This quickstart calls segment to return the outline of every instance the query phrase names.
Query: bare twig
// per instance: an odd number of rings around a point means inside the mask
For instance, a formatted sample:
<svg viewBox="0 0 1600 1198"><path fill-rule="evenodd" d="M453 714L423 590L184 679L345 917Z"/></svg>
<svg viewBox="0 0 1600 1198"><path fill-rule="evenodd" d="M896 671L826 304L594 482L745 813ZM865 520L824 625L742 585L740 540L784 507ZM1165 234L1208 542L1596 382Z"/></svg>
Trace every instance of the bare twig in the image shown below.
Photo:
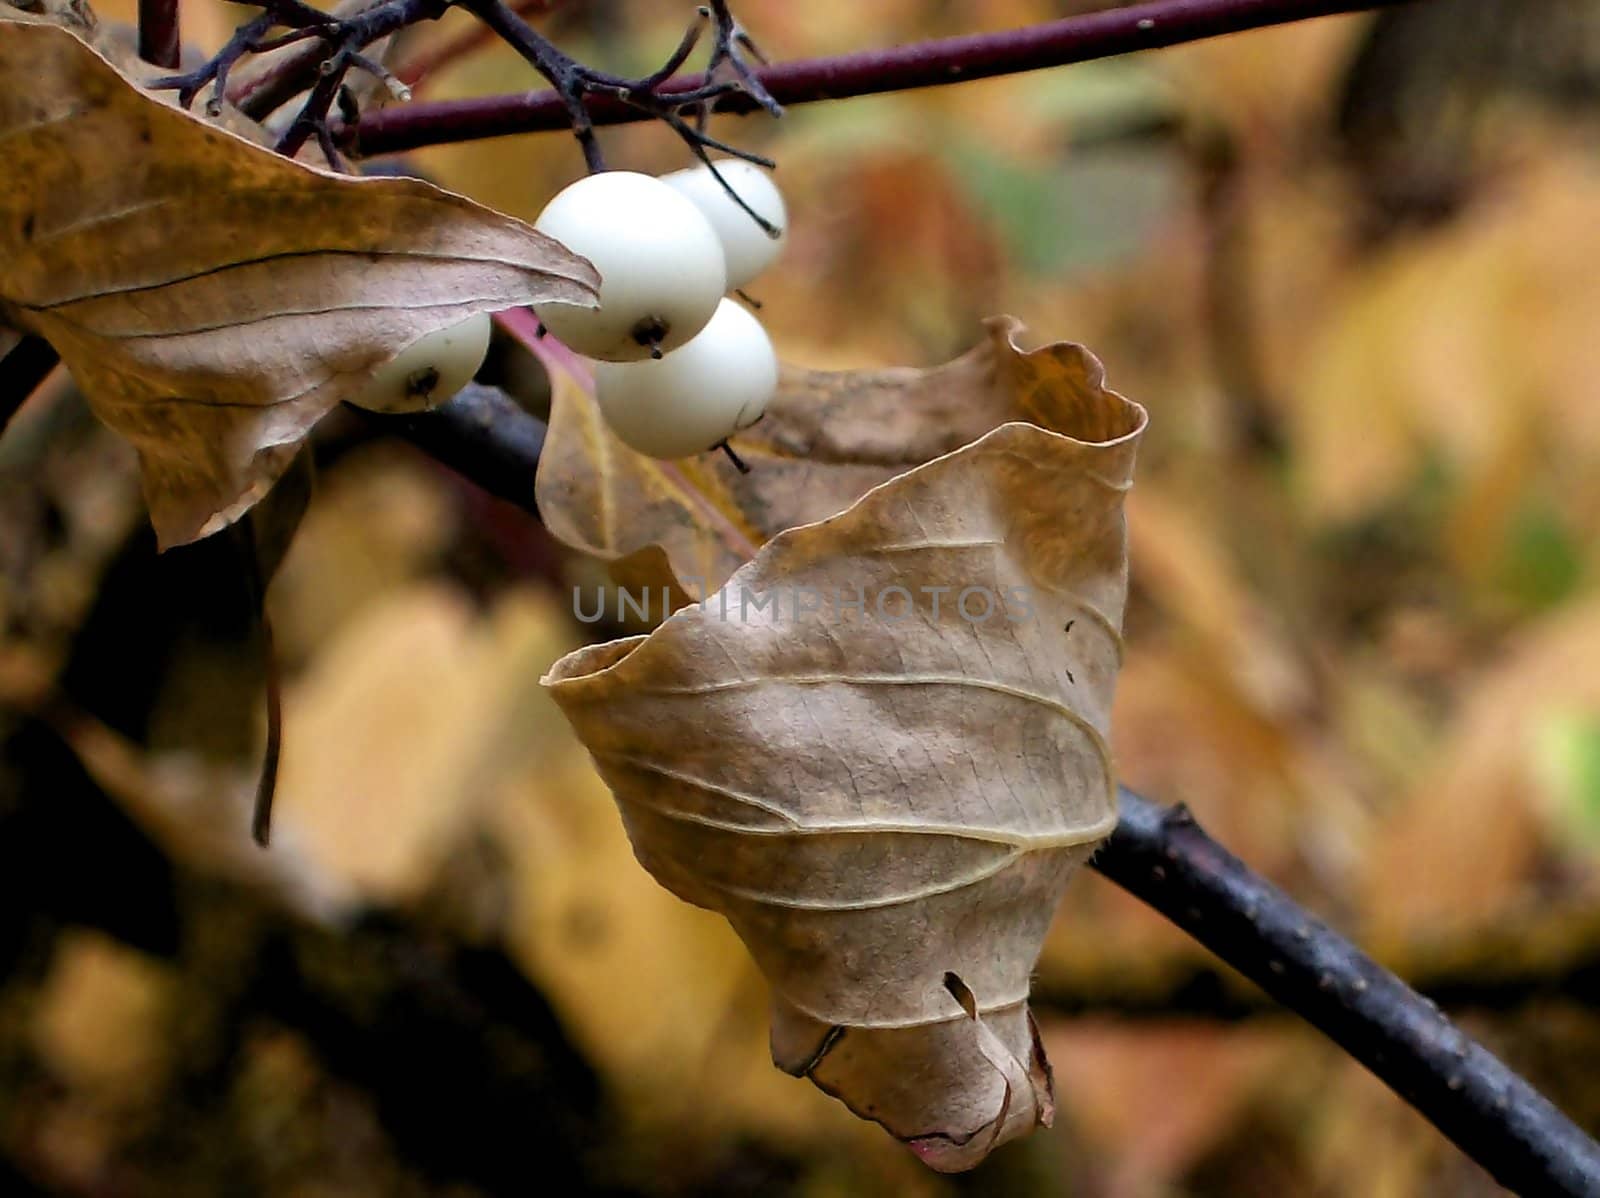
<svg viewBox="0 0 1600 1198"><path fill-rule="evenodd" d="M580 64L526 24L503 0L456 0L513 48L551 84L570 128L579 142L591 173L606 169L590 116L591 97L607 98L649 118L666 122L698 157L707 162L707 149L714 149L770 167L771 161L718 140L682 118L682 111L699 109L737 93L776 113L782 110L758 83L747 85L741 77L716 81L709 72L699 85L665 92L662 85L689 57L701 32L699 21L691 28L660 70L638 79L627 79ZM735 42L743 33L721 5L717 14L702 9L702 19L711 16L715 41L712 61L740 62Z"/></svg>
<svg viewBox="0 0 1600 1198"><path fill-rule="evenodd" d="M227 93L228 74L241 57L305 40L317 43L253 84L243 108L247 115L264 117L309 85L310 95L276 148L291 157L309 139L316 137L328 152L333 149L326 122L348 71L353 68L376 74L392 91L408 94L387 70L360 53L365 47L403 28L442 15L450 0L385 0L355 14L341 18L308 6L301 0L260 0L261 14L239 28L220 51L197 70L152 81L149 87L177 91L180 103L187 107L208 84L213 88L207 111L217 114ZM289 30L284 35L270 36L278 28Z"/></svg>
<svg viewBox="0 0 1600 1198"><path fill-rule="evenodd" d="M323 66L330 53L326 43L310 46L227 90L227 98L253 119L264 120L296 96L314 87L322 76ZM439 17L447 7L446 0L378 0L341 17L345 32L341 44L354 53L402 29ZM376 72L392 93L405 97L410 94L403 81L384 70Z"/></svg>
<svg viewBox="0 0 1600 1198"><path fill-rule="evenodd" d="M14 415L59 363L59 357L53 347L42 338L26 334L0 361L0 434L5 429Z"/></svg>
<svg viewBox="0 0 1600 1198"><path fill-rule="evenodd" d="M930 41L834 57L792 61L751 71L752 77L777 104L788 105L949 84L1059 66L1326 15L1394 6L1411 0L1154 0L1145 4L1076 16L1012 31ZM356 129L341 134L361 156L394 153L429 145L569 127L564 102L553 92L425 103L366 115ZM588 104L588 118L594 127L644 120L652 116L614 98L597 96ZM728 91L710 105L717 112L751 112L763 105L746 91ZM681 98L708 85L704 75L671 79L659 89L662 96Z"/></svg>
<svg viewBox="0 0 1600 1198"><path fill-rule="evenodd" d="M1350 1052L1505 1185L1529 1195L1593 1198L1600 1194L1600 1148L1530 1085L1448 1020L1437 1007L1320 922L1210 839L1183 808L1165 808L1123 790L1119 827L1094 862L1100 873L1160 911L1227 962ZM481 396L470 394L422 417L404 418L406 439L442 460L489 492L537 515L532 484L544 438L544 424L507 402L485 420Z"/></svg>
<svg viewBox="0 0 1600 1198"><path fill-rule="evenodd" d="M748 55L764 66L769 62L747 32L735 19L729 9L727 0L711 0L709 12L714 24L715 43L704 77L707 83L711 83L724 68L739 82L741 91L757 106L775 117L782 115L782 107L766 88L747 60ZM702 120L709 110L708 106L701 105Z"/></svg>
<svg viewBox="0 0 1600 1198"><path fill-rule="evenodd" d="M425 46L413 57L403 63L397 72L402 81L415 88L446 65L492 44L497 40L493 31L479 25L456 37L434 46ZM523 17L546 12L559 6L562 0L511 0L512 11Z"/></svg>
<svg viewBox="0 0 1600 1198"><path fill-rule="evenodd" d="M254 518L247 518L231 526L246 586L250 608L257 626L263 663L266 720L265 743L254 799L251 826L252 839L261 847L267 847L270 841L272 816L282 753L282 681L272 624L265 602L267 580L257 543Z"/></svg>

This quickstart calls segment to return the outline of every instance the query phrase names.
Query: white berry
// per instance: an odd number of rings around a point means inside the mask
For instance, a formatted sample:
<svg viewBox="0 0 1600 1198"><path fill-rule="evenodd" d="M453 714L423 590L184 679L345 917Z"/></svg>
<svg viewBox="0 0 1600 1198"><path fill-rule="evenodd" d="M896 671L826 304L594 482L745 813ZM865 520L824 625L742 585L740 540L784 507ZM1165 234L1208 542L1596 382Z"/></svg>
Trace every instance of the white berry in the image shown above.
<svg viewBox="0 0 1600 1198"><path fill-rule="evenodd" d="M589 357L611 361L637 361L684 345L707 325L726 289L725 261L716 233L697 207L656 178L634 172L604 172L576 181L555 196L537 220L535 227L591 261L601 276L598 308L589 309L559 304L540 304L534 309L547 330L570 348Z"/></svg>
<svg viewBox="0 0 1600 1198"><path fill-rule="evenodd" d="M470 382L485 359L491 334L491 317L481 312L453 326L426 335L377 368L360 393L349 401L357 406L383 412L415 412L443 403Z"/></svg>
<svg viewBox="0 0 1600 1198"><path fill-rule="evenodd" d="M787 230L787 211L781 194L772 178L756 165L739 159L718 160L716 169L746 204L778 231L776 238L764 229L728 193L706 165L665 175L662 180L688 198L708 219L718 235L725 253L728 289L742 288L775 261L784 246Z"/></svg>
<svg viewBox="0 0 1600 1198"><path fill-rule="evenodd" d="M772 344L760 322L739 303L724 299L706 328L686 345L657 361L598 364L595 375L596 398L603 416L621 441L639 452L659 459L684 457L710 449L760 418L777 388L779 366Z"/></svg>

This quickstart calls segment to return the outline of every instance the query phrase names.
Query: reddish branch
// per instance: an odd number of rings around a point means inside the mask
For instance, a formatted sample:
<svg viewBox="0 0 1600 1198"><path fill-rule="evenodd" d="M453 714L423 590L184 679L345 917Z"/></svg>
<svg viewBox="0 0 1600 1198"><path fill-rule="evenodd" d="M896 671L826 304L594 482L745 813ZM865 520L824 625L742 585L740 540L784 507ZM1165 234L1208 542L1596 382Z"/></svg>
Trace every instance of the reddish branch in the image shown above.
<svg viewBox="0 0 1600 1198"><path fill-rule="evenodd" d="M138 0L138 46L140 57L151 64L168 69L176 69L180 64L180 37L179 0Z"/></svg>
<svg viewBox="0 0 1600 1198"><path fill-rule="evenodd" d="M1142 5L1081 15L1012 31L944 39L832 57L784 62L754 73L778 104L787 105L955 83L1047 68L1182 43L1319 16L1392 6L1409 0L1156 0ZM369 155L399 152L433 144L570 128L567 107L555 92L537 92L395 107L365 116L347 137L357 153ZM649 119L645 113L608 97L591 97L587 107L594 126ZM757 107L748 95L731 92L715 100L715 111L745 113ZM704 75L672 78L658 89L663 96L692 91L705 85Z"/></svg>

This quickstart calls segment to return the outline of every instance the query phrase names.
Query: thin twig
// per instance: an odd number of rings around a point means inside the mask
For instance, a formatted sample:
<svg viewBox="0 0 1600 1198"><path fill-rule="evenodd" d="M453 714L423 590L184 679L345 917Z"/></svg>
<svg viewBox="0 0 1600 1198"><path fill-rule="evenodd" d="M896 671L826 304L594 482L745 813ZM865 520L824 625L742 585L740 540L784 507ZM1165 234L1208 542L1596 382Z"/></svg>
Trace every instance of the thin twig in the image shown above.
<svg viewBox="0 0 1600 1198"><path fill-rule="evenodd" d="M0 434L4 431L15 414L59 363L59 356L49 342L37 336L25 335L0 361Z"/></svg>
<svg viewBox="0 0 1600 1198"><path fill-rule="evenodd" d="M1071 17L1018 30L938 40L832 57L790 61L751 72L777 104L790 105L948 84L1066 65L1320 16L1394 6L1411 0L1155 0L1145 4ZM359 145L351 151L364 156L401 152L423 146L568 127L565 105L554 92L541 92L424 103L366 114L355 130L344 130L341 139ZM615 98L595 96L587 108L594 127L645 120L650 116ZM751 96L739 90L719 96L712 106L718 112L751 112L762 106ZM709 81L698 74L669 81L658 90L665 98L703 88Z"/></svg>
<svg viewBox="0 0 1600 1198"><path fill-rule="evenodd" d="M394 92L409 94L387 70L360 54L368 45L411 25L440 17L450 0L384 0L349 16L339 17L305 5L302 0L257 0L262 13L238 29L219 52L196 70L151 81L151 89L177 90L180 104L186 107L210 84L213 92L206 108L215 116L228 92L228 74L241 57L304 39L315 43L252 84L241 107L246 114L261 120L308 86L312 91L278 146L280 151L291 156L313 136L331 150L331 141L327 136L327 118L346 73L352 68L372 71ZM275 28L286 28L289 33L270 37Z"/></svg>
<svg viewBox="0 0 1600 1198"><path fill-rule="evenodd" d="M711 0L710 10L715 32L715 44L704 77L709 84L725 65L752 103L775 117L782 115L782 106L769 92L746 59L746 53L762 65L768 65L768 60L745 29L734 18L728 6L728 0ZM709 107L702 107L702 119L709 111Z"/></svg>
<svg viewBox="0 0 1600 1198"><path fill-rule="evenodd" d="M627 79L579 63L525 23L504 0L456 0L459 5L468 10L513 48L550 83L567 118L566 123L580 144L591 174L606 168L589 114L591 100L610 100L667 124L702 161L710 148L765 165L770 161L709 136L703 129L683 119L680 112L723 100L736 92L780 115L781 109L758 83L744 81L749 71L734 79L716 80L709 71L699 86L667 93L661 87L691 54L708 16L712 21L714 44L711 62L742 62L733 43L743 34L722 5L715 13L705 9L660 70L637 79ZM748 209L743 200L729 189L735 200Z"/></svg>
<svg viewBox="0 0 1600 1198"><path fill-rule="evenodd" d="M493 31L481 25L474 25L471 29L452 39L430 47L425 47L401 65L397 72L402 81L413 87L418 87L445 66L494 43L497 39ZM512 11L523 17L545 13L559 6L562 0L514 0L511 4Z"/></svg>
<svg viewBox="0 0 1600 1198"><path fill-rule="evenodd" d="M264 607L258 612L258 626L265 673L266 723L266 738L253 806L251 829L252 839L262 847L268 847L282 751L282 681L271 618Z"/></svg>
<svg viewBox="0 0 1600 1198"><path fill-rule="evenodd" d="M1183 807L1163 807L1123 789L1119 825L1093 866L1110 880L1145 901L1337 1043L1404 1098L1503 1185L1523 1195L1593 1198L1600 1193L1600 1147L1522 1078L1456 1026L1432 1003L1305 911L1210 838Z"/></svg>
<svg viewBox="0 0 1600 1198"><path fill-rule="evenodd" d="M269 582L261 555L256 528L258 509L228 529L244 581L250 612L256 623L263 666L266 716L265 743L254 798L251 825L251 838L263 848L270 844L272 818L282 752L282 680L272 625L266 605L266 590Z"/></svg>
<svg viewBox="0 0 1600 1198"><path fill-rule="evenodd" d="M309 47L227 91L227 98L253 119L263 120L301 93L315 86L321 76L322 64L330 56L326 44ZM340 43L353 53L410 26L437 19L448 7L447 0L380 0L367 8L342 19ZM398 87L384 78L392 93Z"/></svg>
<svg viewBox="0 0 1600 1198"><path fill-rule="evenodd" d="M1436 1007L1250 870L1204 833L1183 808L1165 808L1123 790L1119 827L1094 861L1100 873L1159 910L1227 962L1350 1052L1502 1183L1527 1195L1593 1198L1600 1194L1600 1148L1524 1080L1450 1022ZM544 424L507 401L485 415L480 394L465 394L424 417L396 418L407 439L490 492L537 515L533 483L545 434Z"/></svg>
<svg viewBox="0 0 1600 1198"><path fill-rule="evenodd" d="M181 61L181 46L179 0L138 0L138 51L141 58L154 65L167 69L177 69Z"/></svg>

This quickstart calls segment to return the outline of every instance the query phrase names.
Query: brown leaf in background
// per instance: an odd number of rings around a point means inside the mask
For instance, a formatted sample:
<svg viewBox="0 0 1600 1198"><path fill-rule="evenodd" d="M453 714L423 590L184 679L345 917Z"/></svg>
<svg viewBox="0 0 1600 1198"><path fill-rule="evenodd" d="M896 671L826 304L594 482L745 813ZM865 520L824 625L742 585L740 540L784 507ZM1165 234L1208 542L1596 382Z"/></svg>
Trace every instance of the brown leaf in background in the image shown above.
<svg viewBox="0 0 1600 1198"><path fill-rule="evenodd" d="M842 514L782 533L704 603L681 610L652 635L586 648L557 661L546 681L616 796L639 860L678 896L726 915L773 986L773 1060L886 1127L938 1169L963 1169L1052 1116L1051 1082L1027 1007L1029 976L1066 880L1115 824L1113 773L1106 742L1126 588L1126 537L1122 509L1145 412L1102 386L1098 362L1076 347L1054 346L993 372L968 360L966 380L993 388L970 398L972 407L1003 391L992 375L1021 380L1015 404L1050 414L1067 435L1016 422L876 488ZM946 386L928 399L961 412L963 387ZM779 486L774 504L797 501ZM883 390L867 387L863 408Z"/></svg>
<svg viewBox="0 0 1600 1198"><path fill-rule="evenodd" d="M479 312L539 301L592 303L596 278L590 265L522 223L416 180L346 178L289 161L142 93L90 47L67 31L0 7L0 140L5 143L8 186L0 197L0 310L53 343L102 418L139 448L152 521L164 546L186 542L225 526L258 500L292 457L298 442L321 415L359 389L373 368L422 336Z"/></svg>
<svg viewBox="0 0 1600 1198"><path fill-rule="evenodd" d="M593 397L588 365L545 341L525 337L549 368L554 388L549 436L541 460L536 489L540 510L551 532L575 549L618 564L615 574L632 586L676 586L695 599L718 589L769 538L790 527L828 518L883 482L969 443L1008 421L1023 420L1056 431L1084 418L1080 397L1097 393L1103 384L1100 365L1080 347L1062 342L1029 352L1020 348L1021 323L1009 316L986 321L987 337L975 349L941 368L830 372L785 368L778 393L761 422L731 440L752 471L744 476L718 453L665 463L628 450L605 426Z"/></svg>

